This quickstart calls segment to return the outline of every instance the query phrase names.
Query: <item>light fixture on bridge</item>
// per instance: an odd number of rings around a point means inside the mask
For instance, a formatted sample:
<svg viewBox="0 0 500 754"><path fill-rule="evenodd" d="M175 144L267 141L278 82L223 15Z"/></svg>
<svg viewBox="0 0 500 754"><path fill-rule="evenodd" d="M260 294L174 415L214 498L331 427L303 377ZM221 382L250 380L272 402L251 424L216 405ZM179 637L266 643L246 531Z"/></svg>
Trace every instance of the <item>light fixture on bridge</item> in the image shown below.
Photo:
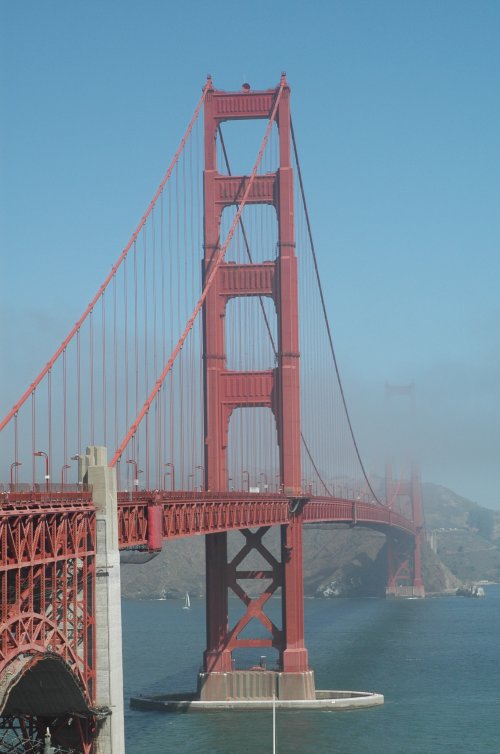
<svg viewBox="0 0 500 754"><path fill-rule="evenodd" d="M142 470L140 470L139 471L137 462L133 459L127 459L126 463L129 464L133 464L134 470L134 478L133 483L137 492L138 487L139 483L139 473L142 473Z"/></svg>
<svg viewBox="0 0 500 754"><path fill-rule="evenodd" d="M164 477L164 486L166 489L166 479L169 475L170 476L172 477L172 481L171 488L173 492L175 489L175 467L173 462L168 462L164 464L166 468L171 468L171 472L165 472Z"/></svg>
<svg viewBox="0 0 500 754"><path fill-rule="evenodd" d="M198 465L194 468L199 469L202 471L202 485L201 490L202 492L205 488L205 470L204 466L200 465Z"/></svg>
<svg viewBox="0 0 500 754"><path fill-rule="evenodd" d="M11 492L15 491L14 487L15 487L13 479L13 470L22 465L22 462L16 461L14 461L10 466L10 490ZM17 470L16 472L16 484L17 482Z"/></svg>
<svg viewBox="0 0 500 754"><path fill-rule="evenodd" d="M49 471L49 458L47 453L43 451L34 451L32 455L39 457L45 457L45 472L46 490L48 493L49 489L50 474Z"/></svg>
<svg viewBox="0 0 500 754"><path fill-rule="evenodd" d="M80 460L84 457L80 454L76 454L72 456L71 455L70 460L77 461L79 462L78 471L78 479L77 483L79 486L83 484L83 480L80 476L81 472Z"/></svg>
<svg viewBox="0 0 500 754"><path fill-rule="evenodd" d="M61 492L63 491L63 487L65 482L65 471L72 467L68 464L64 464L61 469Z"/></svg>

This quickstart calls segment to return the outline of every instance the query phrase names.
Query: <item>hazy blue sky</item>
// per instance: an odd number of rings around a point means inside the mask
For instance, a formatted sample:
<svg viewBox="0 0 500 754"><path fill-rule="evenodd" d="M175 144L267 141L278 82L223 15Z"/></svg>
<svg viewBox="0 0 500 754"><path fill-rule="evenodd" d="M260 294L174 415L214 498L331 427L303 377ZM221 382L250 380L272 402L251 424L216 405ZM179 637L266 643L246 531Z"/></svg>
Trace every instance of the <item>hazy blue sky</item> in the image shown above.
<svg viewBox="0 0 500 754"><path fill-rule="evenodd" d="M244 80L257 89L276 85L283 69L292 88L293 113L310 210L337 351L358 440L369 469L375 462L385 382L415 382L418 432L423 479L443 484L487 506L500 508L500 46L500 2L487 0L304 2L191 2L64 0L3 0L0 6L1 88L1 290L0 373L5 386L0 406L2 417L43 365L90 300L143 213L188 122L209 71L219 89L239 89Z"/></svg>

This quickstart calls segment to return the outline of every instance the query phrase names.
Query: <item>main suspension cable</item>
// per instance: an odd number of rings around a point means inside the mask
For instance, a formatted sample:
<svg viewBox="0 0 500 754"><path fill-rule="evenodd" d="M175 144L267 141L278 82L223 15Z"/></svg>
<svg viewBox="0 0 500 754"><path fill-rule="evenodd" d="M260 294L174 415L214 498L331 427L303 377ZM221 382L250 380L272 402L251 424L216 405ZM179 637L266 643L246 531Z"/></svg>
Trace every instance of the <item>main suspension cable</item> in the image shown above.
<svg viewBox="0 0 500 754"><path fill-rule="evenodd" d="M297 169L302 200L315 271L321 303L330 349L339 386L342 402L355 452L366 483L374 499L379 505L383 505L374 491L369 479L363 463L354 433L341 378L332 338L331 330L328 318L323 290L319 273L309 214L306 200L294 130L292 121L290 121L292 140Z"/></svg>

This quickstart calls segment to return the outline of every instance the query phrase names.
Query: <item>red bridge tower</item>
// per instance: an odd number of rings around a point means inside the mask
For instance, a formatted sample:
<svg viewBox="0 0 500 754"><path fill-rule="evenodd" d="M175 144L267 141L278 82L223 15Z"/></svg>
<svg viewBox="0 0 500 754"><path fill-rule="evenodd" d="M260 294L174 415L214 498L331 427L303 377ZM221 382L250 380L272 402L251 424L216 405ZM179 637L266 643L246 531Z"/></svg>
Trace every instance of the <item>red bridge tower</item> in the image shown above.
<svg viewBox="0 0 500 754"><path fill-rule="evenodd" d="M407 537L390 530L387 536L387 563L388 567L386 597L425 597L425 590L421 572L421 545L424 523L420 476L418 466L412 461L409 479L394 479L391 464L386 464L386 499L391 509L405 513L415 526L415 536ZM414 418L414 385L393 385L386 382L385 389L386 399L402 396L410 401L411 416L406 418L406 424L413 430ZM412 455L411 444L400 439L399 445L407 445L406 453Z"/></svg>
<svg viewBox="0 0 500 754"><path fill-rule="evenodd" d="M272 411L276 421L279 450L281 488L289 499L289 523L281 527L281 562L277 561L261 542L267 528L253 532L244 529L245 544L240 553L228 563L227 533L206 535L207 639L200 693L203 699L220 699L235 695L232 650L238 647L275 647L279 652L280 673L269 674L269 681L280 698L314 698L314 681L304 641L302 552L302 511L305 500L301 496L300 395L297 267L294 226L293 175L291 160L290 91L283 76L280 90L252 91L246 87L237 93L208 89L205 104L204 240L204 274L206 279L221 253L220 225L223 208L240 203L248 185L248 176L221 175L216 168L216 136L221 121L270 118L279 96L275 117L279 134L279 167L276 172L256 175L247 200L247 204L266 204L275 207L278 224L278 254L275 260L257 264L221 263L204 304L205 461L207 490L225 492L228 484L227 455L229 420L234 409L242 407L266 407ZM229 299L236 296L264 296L273 298L277 314L278 356L276 368L263 371L238 371L226 369L225 312ZM279 586L282 591L282 625L279 629L263 611L264 605ZM246 613L231 629L228 624L228 591L230 587L246 605ZM251 549L256 549L269 565L269 570L256 572L236 570ZM252 599L236 581L253 578L271 578L271 585L257 598ZM261 621L271 635L264 639L241 638L239 634L254 617ZM239 683L245 689L251 681L243 679L240 671ZM264 695L272 695L270 687Z"/></svg>

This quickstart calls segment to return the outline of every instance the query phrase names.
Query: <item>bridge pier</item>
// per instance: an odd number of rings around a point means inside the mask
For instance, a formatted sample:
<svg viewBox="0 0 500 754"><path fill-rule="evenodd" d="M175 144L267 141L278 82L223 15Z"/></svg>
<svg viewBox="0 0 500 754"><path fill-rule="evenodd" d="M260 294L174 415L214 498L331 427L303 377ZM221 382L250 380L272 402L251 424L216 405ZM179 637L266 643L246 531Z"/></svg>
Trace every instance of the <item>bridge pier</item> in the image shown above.
<svg viewBox="0 0 500 754"><path fill-rule="evenodd" d="M207 649L204 654L204 669L198 678L198 695L201 702L258 699L272 699L273 694L279 700L315 700L314 672L308 667L308 654L304 640L304 610L302 544L302 497L289 501L289 523L281 527L281 559L276 559L262 541L269 527L262 527L256 531L241 530L246 542L230 563L227 558L227 534L215 534L206 536L207 600ZM235 669L232 652L238 648L256 648L266 649L273 648L279 651L279 671L259 667L246 670ZM267 602L277 589L281 589L282 609L282 624L280 628L267 616L264 609ZM233 627L228 625L228 592L230 588L246 606L246 611ZM241 636L251 621L257 621L268 630L269 637L257 639ZM266 565L254 570L240 568L241 564L253 550L266 560ZM254 597L245 589L244 583L252 580L257 584L264 579L269 583Z"/></svg>
<svg viewBox="0 0 500 754"><path fill-rule="evenodd" d="M97 707L109 709L109 713L99 724L96 740L96 754L121 754L125 753L121 613L120 562L118 543L117 490L115 468L108 467L106 447L91 446L80 460L79 479L92 487L92 498L97 509L96 516L96 577L95 594L96 678L95 703Z"/></svg>
<svg viewBox="0 0 500 754"><path fill-rule="evenodd" d="M421 541L423 529L423 511L421 493L420 475L416 466L412 467L411 480L393 480L392 466L386 465L386 497L392 507L399 500L409 507L416 530L415 535L410 538L398 536L391 533L387 539L387 578L386 597L393 598L425 597L425 590L421 570Z"/></svg>
<svg viewBox="0 0 500 754"><path fill-rule="evenodd" d="M226 535L216 534L206 536L207 647L204 657L204 671L199 680L200 697L208 701L225 700L235 693L246 698L256 692L255 671L235 671L232 665L232 651L239 648L273 648L279 650L279 672L260 677L265 688L274 684L276 694L285 699L315 699L314 676L308 665L308 656L304 641L304 623L302 555L302 510L305 499L301 497L300 362L298 313L298 264L296 254L291 146L290 90L283 73L278 89L261 91L226 92L209 87L205 98L204 221L204 285L211 274L213 279L203 305L203 350L205 405L205 485L207 490L226 491L228 484L228 460L229 424L232 413L238 409L269 409L276 421L280 487L288 499L288 522L281 527L281 556L274 557L262 541L268 528L241 531L246 543L230 563L227 559ZM226 348L226 311L228 302L235 297L270 297L275 303L277 342L271 341L277 363L273 369L229 369ZM274 119L279 138L279 167L272 173L256 176L257 164L252 175L236 176L218 172L216 140L222 122L249 119ZM253 182L253 190L244 194L247 205L271 205L275 209L278 234L277 256L263 263L254 263L249 252L249 263L224 262L220 242L220 224L224 208L242 202L241 187ZM282 591L282 626L276 626L264 612L265 604L278 588ZM230 588L246 606L245 615L232 627L228 627L228 592ZM261 639L245 637L243 632L254 619L266 629L270 637ZM240 567L251 550L256 551L266 562L263 568L252 570ZM269 582L255 598L244 589L244 582L259 579Z"/></svg>
<svg viewBox="0 0 500 754"><path fill-rule="evenodd" d="M279 701L312 701L316 699L314 671L310 670L296 673L267 670L246 669L248 670L235 670L223 673L199 673L197 698L201 702L263 701L275 699Z"/></svg>
<svg viewBox="0 0 500 754"><path fill-rule="evenodd" d="M420 540L420 532L417 532L415 538L397 538L390 533L387 538L387 557L388 571L386 591L386 598L425 598L425 590L420 573L420 560L419 556Z"/></svg>

